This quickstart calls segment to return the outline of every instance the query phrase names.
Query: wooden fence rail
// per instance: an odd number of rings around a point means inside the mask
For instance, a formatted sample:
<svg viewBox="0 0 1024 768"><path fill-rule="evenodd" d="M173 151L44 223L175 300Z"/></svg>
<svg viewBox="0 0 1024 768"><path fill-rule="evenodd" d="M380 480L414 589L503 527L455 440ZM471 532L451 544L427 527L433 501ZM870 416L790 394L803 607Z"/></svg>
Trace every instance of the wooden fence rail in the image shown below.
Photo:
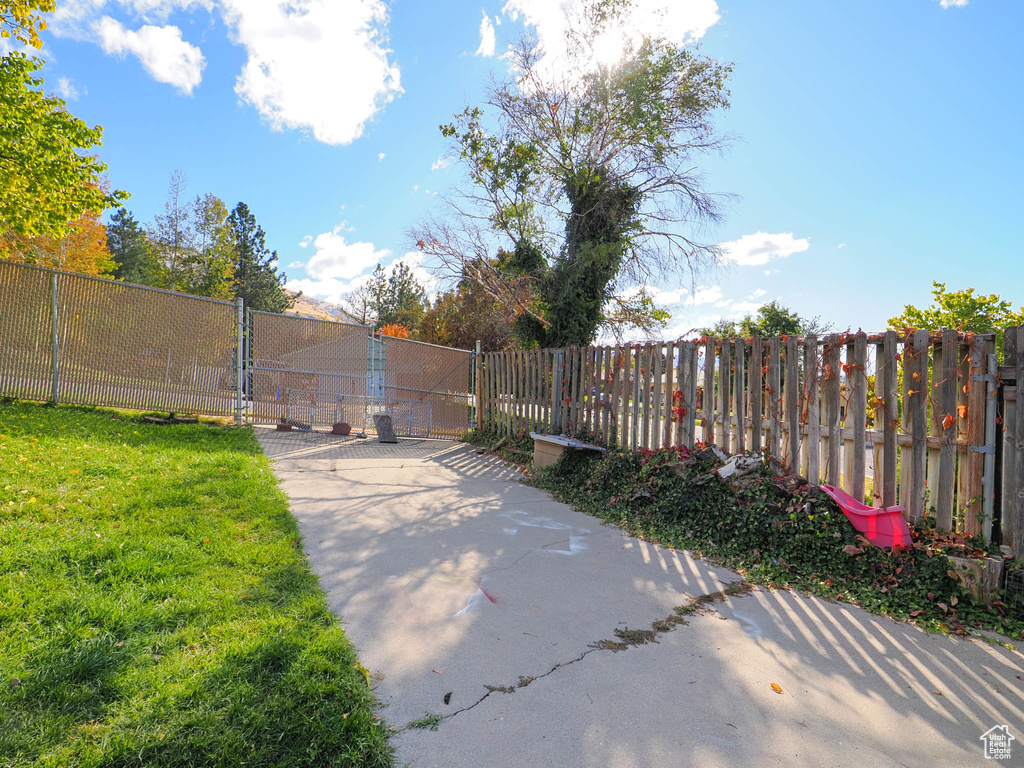
<svg viewBox="0 0 1024 768"><path fill-rule="evenodd" d="M901 505L910 519L933 513L939 528L992 535L996 499L1003 501L998 531L1024 553L1024 483L1016 480L1024 476L1024 409L1016 409L1016 387L999 386L1018 375L1024 362L1024 325L1005 331L1004 366L997 371L995 333L965 334L954 331L869 334L851 333L795 338L710 339L629 345L482 353L480 425L504 433L588 433L613 446L635 451L713 442L729 452L766 451L811 482L833 484L874 505ZM1002 488L996 489L997 399L1006 431L1000 438Z"/></svg>

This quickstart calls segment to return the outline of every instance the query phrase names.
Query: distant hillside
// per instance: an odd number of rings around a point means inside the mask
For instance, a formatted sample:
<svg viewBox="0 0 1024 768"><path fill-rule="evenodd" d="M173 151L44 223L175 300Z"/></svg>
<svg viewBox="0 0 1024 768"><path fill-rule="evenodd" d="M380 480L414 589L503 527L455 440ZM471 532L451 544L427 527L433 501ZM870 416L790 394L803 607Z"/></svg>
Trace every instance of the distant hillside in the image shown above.
<svg viewBox="0 0 1024 768"><path fill-rule="evenodd" d="M348 323L359 324L358 320L341 307L326 301L305 295L301 295L295 302L294 306L286 311L286 313L308 318ZM284 289L285 294L290 297L295 297L297 292Z"/></svg>

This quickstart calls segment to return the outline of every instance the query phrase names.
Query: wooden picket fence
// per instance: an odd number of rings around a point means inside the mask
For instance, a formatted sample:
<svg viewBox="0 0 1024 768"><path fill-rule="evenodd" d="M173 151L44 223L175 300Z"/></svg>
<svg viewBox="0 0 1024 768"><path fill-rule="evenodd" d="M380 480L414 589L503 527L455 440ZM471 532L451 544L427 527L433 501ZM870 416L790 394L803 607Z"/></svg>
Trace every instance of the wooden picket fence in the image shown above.
<svg viewBox="0 0 1024 768"><path fill-rule="evenodd" d="M609 445L633 451L713 442L731 453L765 450L814 484L829 483L875 505L902 505L910 520L933 513L939 528L992 535L996 509L997 404L1006 369L997 369L995 333L969 334L950 331L872 334L850 333L803 337L710 339L614 346L493 352L480 355L478 371L478 426L506 434L587 432ZM1002 541L1020 539L1024 552L1024 482L1014 485L1013 478L1024 477L1024 450L1004 439L1002 447ZM1007 329L1006 350L1017 343L1019 328ZM1013 356L1017 371L1024 356ZM1014 434L1024 439L1024 424Z"/></svg>

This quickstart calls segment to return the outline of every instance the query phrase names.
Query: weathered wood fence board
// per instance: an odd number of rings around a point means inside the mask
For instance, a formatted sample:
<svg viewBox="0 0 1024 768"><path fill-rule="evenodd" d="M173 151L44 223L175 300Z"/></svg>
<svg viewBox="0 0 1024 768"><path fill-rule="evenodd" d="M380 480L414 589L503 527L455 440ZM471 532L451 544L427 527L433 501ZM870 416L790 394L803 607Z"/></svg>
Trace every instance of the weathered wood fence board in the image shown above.
<svg viewBox="0 0 1024 768"><path fill-rule="evenodd" d="M1000 373L1003 378L1003 464L1001 496L1002 502L1002 541L1011 545L1018 556L1024 553L1024 409L1020 393L1024 387L1024 325L1007 328L1004 333L1004 360ZM1006 384L1011 377L1014 383L1012 387Z"/></svg>

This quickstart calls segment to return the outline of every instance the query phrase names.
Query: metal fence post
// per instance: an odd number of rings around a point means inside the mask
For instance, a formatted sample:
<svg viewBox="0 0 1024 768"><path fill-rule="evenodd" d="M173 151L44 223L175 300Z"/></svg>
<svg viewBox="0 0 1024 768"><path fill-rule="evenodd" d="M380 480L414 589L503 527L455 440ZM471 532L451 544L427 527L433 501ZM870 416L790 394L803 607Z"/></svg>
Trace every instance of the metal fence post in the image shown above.
<svg viewBox="0 0 1024 768"><path fill-rule="evenodd" d="M243 334L245 314L244 309L244 301L242 297L236 297L235 301L236 315L236 357L235 361L236 377L236 425L241 426L243 422L243 362L244 358L243 343Z"/></svg>
<svg viewBox="0 0 1024 768"><path fill-rule="evenodd" d="M59 403L59 333L58 324L59 320L58 311L58 276L55 271L51 276L52 308L51 322L52 324L52 383L51 398L55 406Z"/></svg>

